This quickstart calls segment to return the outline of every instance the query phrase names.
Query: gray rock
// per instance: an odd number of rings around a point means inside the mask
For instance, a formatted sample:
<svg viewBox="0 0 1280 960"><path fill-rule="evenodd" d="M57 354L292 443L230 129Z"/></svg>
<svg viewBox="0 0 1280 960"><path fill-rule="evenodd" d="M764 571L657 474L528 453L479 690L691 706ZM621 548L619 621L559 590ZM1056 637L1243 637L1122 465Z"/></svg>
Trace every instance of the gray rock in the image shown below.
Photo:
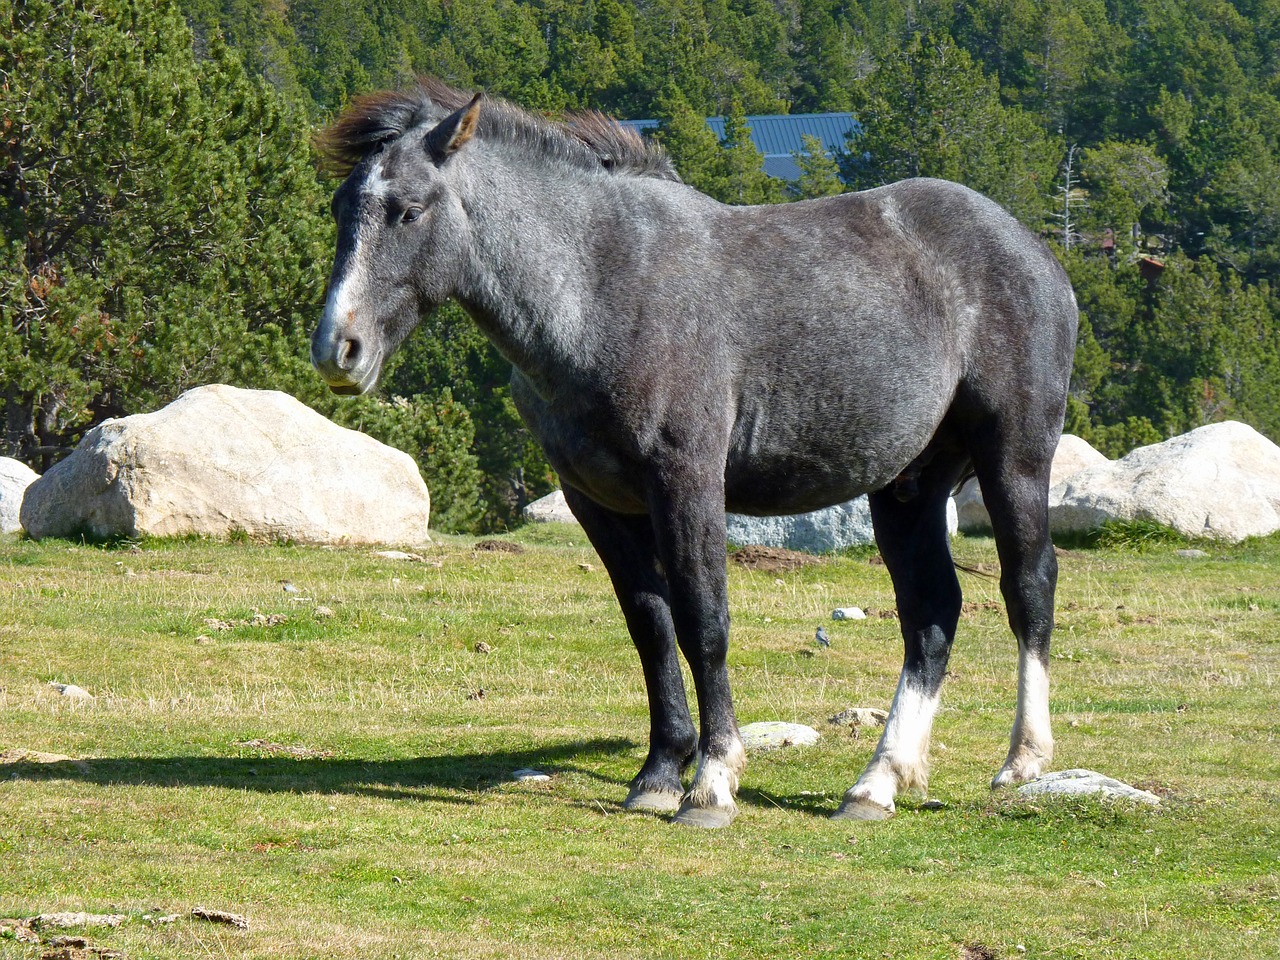
<svg viewBox="0 0 1280 960"><path fill-rule="evenodd" d="M542 782L549 781L551 776L542 771L531 768L523 768L512 772L512 779L518 782Z"/></svg>
<svg viewBox="0 0 1280 960"><path fill-rule="evenodd" d="M1185 558L1204 558L1210 555L1205 551L1197 549L1180 549L1175 551L1176 555Z"/></svg>
<svg viewBox="0 0 1280 960"><path fill-rule="evenodd" d="M760 517L732 514L727 516L728 542L740 546L754 545L781 548L811 553L826 553L854 546L874 544L874 535L867 498L863 496L842 504L810 513L776 517ZM957 517L954 500L948 500L948 528L951 535L957 531Z"/></svg>
<svg viewBox="0 0 1280 960"><path fill-rule="evenodd" d="M554 522L577 524L577 520L569 508L561 490L557 490L525 506L521 514L526 521L539 523Z"/></svg>
<svg viewBox="0 0 1280 960"><path fill-rule="evenodd" d="M1050 526L1056 532L1093 530L1108 520L1148 520L1169 526L1186 536L1211 538L1234 542L1253 536L1265 536L1280 529L1280 447L1244 423L1226 422L1206 426L1163 442L1136 449L1118 461L1091 467L1053 488L1050 494Z"/></svg>
<svg viewBox="0 0 1280 960"><path fill-rule="evenodd" d="M832 620L861 620L866 619L866 614L860 607L845 607L833 610L832 615Z"/></svg>
<svg viewBox="0 0 1280 960"><path fill-rule="evenodd" d="M57 690L61 695L70 699L81 700L89 700L94 699L93 695L84 689L74 684L65 684L51 681L50 686Z"/></svg>
<svg viewBox="0 0 1280 960"><path fill-rule="evenodd" d="M190 390L159 412L106 421L88 433L73 453L27 487L20 518L30 536L225 536L241 532L253 537L313 543L419 544L428 542L429 495L413 458L359 432L341 428L285 393L211 385Z"/></svg>
<svg viewBox="0 0 1280 960"><path fill-rule="evenodd" d="M1086 441L1074 435L1065 434L1060 437L1052 463L1050 485L1054 486L1095 465L1111 462ZM991 522L976 478L969 478L961 488L956 497L959 529L967 533L990 533Z"/></svg>
<svg viewBox="0 0 1280 960"><path fill-rule="evenodd" d="M813 745L821 738L819 732L807 725L775 721L764 721L744 725L739 731L744 747L748 752L763 752L793 746Z"/></svg>
<svg viewBox="0 0 1280 960"><path fill-rule="evenodd" d="M1023 796L1055 795L1060 796L1097 796L1103 798L1119 798L1150 805L1159 805L1160 801L1156 795L1139 789L1097 772L1084 769L1073 769L1046 774L1019 786L1016 791Z"/></svg>
<svg viewBox="0 0 1280 960"><path fill-rule="evenodd" d="M382 551L377 551L374 555L382 559L397 561L423 561L422 555L396 550L384 550Z"/></svg>
<svg viewBox="0 0 1280 960"><path fill-rule="evenodd" d="M888 713L882 709L866 707L850 707L829 718L828 722L835 725L844 726L882 726L887 722Z"/></svg>
<svg viewBox="0 0 1280 960"><path fill-rule="evenodd" d="M124 915L108 914L92 914L81 912L60 912L58 913L40 914L27 920L28 925L36 929L56 929L90 927L119 927L128 918Z"/></svg>
<svg viewBox="0 0 1280 960"><path fill-rule="evenodd" d="M29 485L38 478L38 474L21 462L12 458L0 457L0 533L13 533L23 530L20 518L20 510L25 492Z"/></svg>
<svg viewBox="0 0 1280 960"><path fill-rule="evenodd" d="M728 543L738 546L756 545L782 548L811 553L826 553L854 546L874 544L874 538L867 498L863 496L843 504L806 514L776 517L761 517L733 514L727 516ZM578 523L566 504L562 491L558 490L525 506L522 515L526 521ZM958 529L954 500L948 504L948 526L953 536Z"/></svg>

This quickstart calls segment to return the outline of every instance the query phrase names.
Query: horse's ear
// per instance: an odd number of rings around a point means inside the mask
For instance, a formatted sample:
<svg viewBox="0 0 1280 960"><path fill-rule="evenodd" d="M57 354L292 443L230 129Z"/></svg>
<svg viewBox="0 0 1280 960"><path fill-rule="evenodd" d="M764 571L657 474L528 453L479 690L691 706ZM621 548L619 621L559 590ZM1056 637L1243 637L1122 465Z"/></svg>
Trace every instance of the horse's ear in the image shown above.
<svg viewBox="0 0 1280 960"><path fill-rule="evenodd" d="M479 122L480 106L483 94L478 93L467 106L455 111L439 123L426 135L424 143L427 151L435 163L441 163L458 150L474 136Z"/></svg>

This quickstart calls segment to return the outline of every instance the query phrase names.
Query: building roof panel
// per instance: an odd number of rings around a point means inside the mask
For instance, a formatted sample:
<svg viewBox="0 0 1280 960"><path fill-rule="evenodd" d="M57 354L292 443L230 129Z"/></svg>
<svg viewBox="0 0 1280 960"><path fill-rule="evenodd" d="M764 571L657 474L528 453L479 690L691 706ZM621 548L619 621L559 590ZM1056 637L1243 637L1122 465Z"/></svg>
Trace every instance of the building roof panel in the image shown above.
<svg viewBox="0 0 1280 960"><path fill-rule="evenodd" d="M764 168L769 175L788 180L799 179L799 169L794 160L794 154L805 152L802 137L806 135L816 137L829 155L845 150L848 136L861 128L851 113L819 113L790 115L754 115L746 117L753 143L765 159ZM643 134L650 135L658 129L660 122L652 119L618 121L623 125L630 127ZM707 119L707 125L722 141L725 136L725 117L712 117Z"/></svg>

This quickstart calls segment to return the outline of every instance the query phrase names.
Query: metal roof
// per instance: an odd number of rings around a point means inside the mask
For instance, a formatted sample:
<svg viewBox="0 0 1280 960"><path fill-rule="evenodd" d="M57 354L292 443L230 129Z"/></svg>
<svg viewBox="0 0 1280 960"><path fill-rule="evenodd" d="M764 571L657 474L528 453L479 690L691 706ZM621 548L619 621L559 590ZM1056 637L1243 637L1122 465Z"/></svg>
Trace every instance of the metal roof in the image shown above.
<svg viewBox="0 0 1280 960"><path fill-rule="evenodd" d="M818 113L790 115L747 115L746 120L754 146L764 157L764 171L771 176L787 180L797 180L801 174L794 155L805 153L801 137L807 135L817 137L829 156L845 150L847 137L861 128L852 113ZM651 119L617 121L622 125L630 127L643 134L651 134L659 128L660 121ZM722 142L725 136L725 117L710 117L706 123Z"/></svg>

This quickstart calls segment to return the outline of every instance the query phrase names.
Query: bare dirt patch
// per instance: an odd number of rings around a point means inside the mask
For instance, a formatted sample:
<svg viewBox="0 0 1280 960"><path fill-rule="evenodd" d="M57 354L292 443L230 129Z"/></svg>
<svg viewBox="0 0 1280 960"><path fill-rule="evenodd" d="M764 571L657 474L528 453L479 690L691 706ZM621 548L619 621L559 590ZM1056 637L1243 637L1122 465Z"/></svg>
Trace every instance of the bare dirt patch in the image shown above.
<svg viewBox="0 0 1280 960"><path fill-rule="evenodd" d="M525 548L519 544L512 542L493 539L485 539L477 542L473 549L477 551L490 552L496 552L518 554L525 552Z"/></svg>
<svg viewBox="0 0 1280 960"><path fill-rule="evenodd" d="M823 559L814 555L780 548L749 545L735 550L729 554L730 560L748 569L775 573L790 572L803 567L824 563Z"/></svg>
<svg viewBox="0 0 1280 960"><path fill-rule="evenodd" d="M85 766L84 761L71 757L59 754L36 751L18 747L0 751L0 766L23 763L28 764L49 764L70 763L82 768Z"/></svg>

